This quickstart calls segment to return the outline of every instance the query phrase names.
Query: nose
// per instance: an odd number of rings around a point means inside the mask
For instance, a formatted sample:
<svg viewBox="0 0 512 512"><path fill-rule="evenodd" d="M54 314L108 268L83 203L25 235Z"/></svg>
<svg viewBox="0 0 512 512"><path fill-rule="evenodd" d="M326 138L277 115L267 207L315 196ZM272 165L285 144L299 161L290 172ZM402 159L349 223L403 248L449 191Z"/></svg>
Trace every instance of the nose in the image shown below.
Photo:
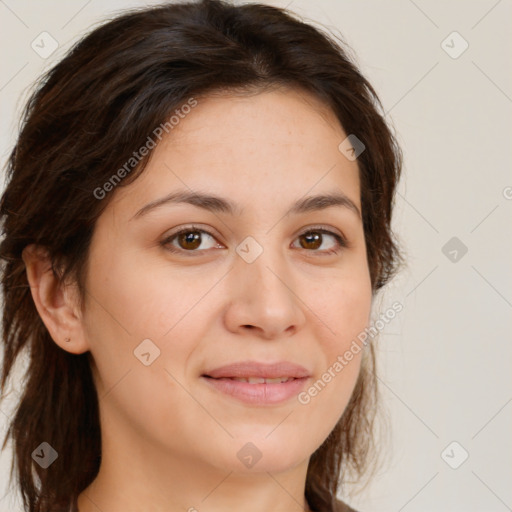
<svg viewBox="0 0 512 512"><path fill-rule="evenodd" d="M258 336L264 339L271 339L290 336L302 328L306 320L305 310L306 306L296 290L296 279L289 265L282 256L272 253L268 247L255 261L249 263L242 258L237 256L233 269L228 275L229 294L231 299L225 312L225 325L232 332L240 334L249 333L253 336Z"/></svg>

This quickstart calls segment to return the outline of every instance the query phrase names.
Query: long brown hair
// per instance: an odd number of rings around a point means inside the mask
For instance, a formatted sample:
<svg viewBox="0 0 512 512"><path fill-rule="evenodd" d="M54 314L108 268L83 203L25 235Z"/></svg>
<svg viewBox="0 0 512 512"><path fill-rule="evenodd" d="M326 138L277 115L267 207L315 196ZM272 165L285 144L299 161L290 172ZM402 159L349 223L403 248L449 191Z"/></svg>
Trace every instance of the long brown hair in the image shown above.
<svg viewBox="0 0 512 512"><path fill-rule="evenodd" d="M372 288L375 294L396 272L402 257L390 227L395 189L401 173L401 150L385 119L379 97L351 59L344 41L309 25L284 9L258 4L233 5L219 0L207 0L191 3L176 3L125 13L95 29L72 48L65 57L44 76L25 107L19 137L7 163L7 185L0 202L3 237L0 246L2 292L4 298L2 392L17 359L24 354L29 359L22 392L2 447L12 437L14 453L11 476L16 468L24 505L29 512L48 512L67 507L95 479L102 459L98 399L91 372L91 352L75 355L61 349L50 336L33 303L21 254L27 244L37 244L47 249L56 277L75 280L84 299L84 271L95 223L113 194L98 199L96 191L146 142L149 135L190 98L224 90L241 93L277 86L295 87L314 95L335 113L346 133L356 135L366 148L358 157L363 223ZM335 510L337 492L347 470L362 476L368 463L377 391L373 347L371 343L348 407L327 439L311 457L306 479L306 498L313 511ZM44 470L30 456L44 439L58 452L58 459ZM148 159L146 155L117 186L126 186L143 171Z"/></svg>

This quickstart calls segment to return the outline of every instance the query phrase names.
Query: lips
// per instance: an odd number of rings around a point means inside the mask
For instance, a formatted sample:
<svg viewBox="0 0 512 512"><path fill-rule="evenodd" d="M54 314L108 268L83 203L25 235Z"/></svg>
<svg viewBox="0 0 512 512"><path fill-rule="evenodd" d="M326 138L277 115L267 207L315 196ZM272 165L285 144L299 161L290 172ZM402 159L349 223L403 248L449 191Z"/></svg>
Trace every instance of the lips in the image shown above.
<svg viewBox="0 0 512 512"><path fill-rule="evenodd" d="M255 377L241 378L229 377L220 379L227 379L236 381L241 382L246 382L250 384L278 384L296 379L293 377L287 377L269 378Z"/></svg>
<svg viewBox="0 0 512 512"><path fill-rule="evenodd" d="M273 405L285 402L298 394L304 387L310 376L310 372L305 367L288 362L282 362L270 364L246 361L232 364L207 371L201 376L207 384L216 391L235 399L253 405Z"/></svg>
<svg viewBox="0 0 512 512"><path fill-rule="evenodd" d="M216 379L228 378L233 379L263 379L267 380L274 379L288 379L292 378L297 379L305 378L310 376L310 372L305 368L299 365L289 362L279 362L271 364L254 362L255 361L242 361L217 368L207 371L202 375ZM253 383L262 383L259 381Z"/></svg>

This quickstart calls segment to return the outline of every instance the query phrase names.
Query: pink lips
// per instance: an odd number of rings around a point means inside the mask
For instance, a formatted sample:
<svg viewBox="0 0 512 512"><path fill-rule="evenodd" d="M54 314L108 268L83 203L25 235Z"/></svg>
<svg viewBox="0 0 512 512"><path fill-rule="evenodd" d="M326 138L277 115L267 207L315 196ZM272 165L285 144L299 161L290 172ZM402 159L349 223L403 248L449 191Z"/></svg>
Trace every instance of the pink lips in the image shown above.
<svg viewBox="0 0 512 512"><path fill-rule="evenodd" d="M217 368L206 372L202 376L206 382L214 388L241 401L257 405L267 405L281 403L298 394L303 388L311 373L302 366L287 362L280 362L272 364L260 363L249 361L243 361ZM278 382L258 382L263 379L282 379ZM234 379L250 379L250 383Z"/></svg>

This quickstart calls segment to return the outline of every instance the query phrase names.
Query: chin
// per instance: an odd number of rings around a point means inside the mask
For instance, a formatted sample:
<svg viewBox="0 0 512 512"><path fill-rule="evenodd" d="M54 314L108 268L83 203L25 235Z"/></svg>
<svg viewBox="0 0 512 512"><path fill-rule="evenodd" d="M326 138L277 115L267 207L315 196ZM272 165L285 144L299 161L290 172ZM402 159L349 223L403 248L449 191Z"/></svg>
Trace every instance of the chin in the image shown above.
<svg viewBox="0 0 512 512"><path fill-rule="evenodd" d="M239 474L250 474L283 473L294 468L305 460L297 456L290 458L284 461L276 456L275 454L267 455L267 457L263 454L262 458L252 467L244 467L244 465L239 463L228 469Z"/></svg>
<svg viewBox="0 0 512 512"><path fill-rule="evenodd" d="M277 434L277 431L268 435L273 429L266 429L264 434L252 431L253 435L239 436L229 442L227 447L223 447L218 460L222 460L224 469L244 474L271 472L282 472L293 468L309 458L311 454L304 445L304 437L300 435L291 436L287 439L283 436Z"/></svg>

